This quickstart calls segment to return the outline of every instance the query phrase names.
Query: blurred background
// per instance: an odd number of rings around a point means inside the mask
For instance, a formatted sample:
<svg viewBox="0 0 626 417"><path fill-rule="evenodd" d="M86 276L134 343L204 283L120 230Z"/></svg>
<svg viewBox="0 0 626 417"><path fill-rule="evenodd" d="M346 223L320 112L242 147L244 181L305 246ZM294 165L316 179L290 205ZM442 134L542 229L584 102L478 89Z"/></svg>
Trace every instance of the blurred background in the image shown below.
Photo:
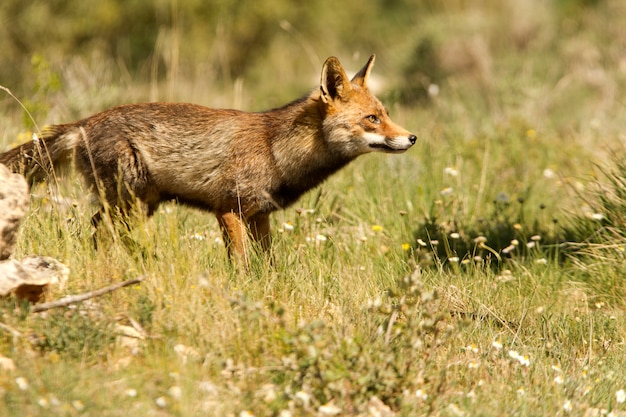
<svg viewBox="0 0 626 417"><path fill-rule="evenodd" d="M469 101L474 111L501 117L504 108L520 110L526 118L544 114L560 129L576 128L588 121L598 122L624 103L622 91L626 77L626 3L620 0L395 0L354 1L312 0L302 3L285 0L109 0L89 1L67 0L3 0L0 6L0 83L25 101L35 118L80 117L108 106L126 102L152 100L180 100L252 110L278 106L315 86L324 58L336 54L350 71L356 71L372 52L378 55L375 73L378 94L403 106L427 105L440 96ZM7 106L6 94L0 105Z"/></svg>

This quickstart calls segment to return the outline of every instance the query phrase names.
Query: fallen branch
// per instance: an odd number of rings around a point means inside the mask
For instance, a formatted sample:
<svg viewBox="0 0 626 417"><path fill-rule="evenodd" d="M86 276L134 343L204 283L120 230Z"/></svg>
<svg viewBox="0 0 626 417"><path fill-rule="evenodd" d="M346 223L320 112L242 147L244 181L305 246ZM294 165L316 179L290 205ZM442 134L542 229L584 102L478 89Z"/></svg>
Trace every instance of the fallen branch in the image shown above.
<svg viewBox="0 0 626 417"><path fill-rule="evenodd" d="M36 313L46 311L55 308L64 307L109 293L121 288L139 283L143 281L143 277L139 277L96 290L80 294L68 296L56 301L34 305L30 310L31 312Z"/></svg>
<svg viewBox="0 0 626 417"><path fill-rule="evenodd" d="M15 337L21 337L22 335L22 333L10 326L0 322L0 329L4 330L9 333L10 333Z"/></svg>

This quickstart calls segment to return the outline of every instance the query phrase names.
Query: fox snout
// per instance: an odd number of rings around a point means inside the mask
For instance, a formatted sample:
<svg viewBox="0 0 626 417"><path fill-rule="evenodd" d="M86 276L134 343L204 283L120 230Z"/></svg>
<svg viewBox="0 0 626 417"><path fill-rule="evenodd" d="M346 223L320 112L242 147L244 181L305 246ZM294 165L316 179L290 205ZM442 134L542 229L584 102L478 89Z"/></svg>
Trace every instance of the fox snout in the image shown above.
<svg viewBox="0 0 626 417"><path fill-rule="evenodd" d="M409 148L416 143L417 139L416 135L410 133L406 139L408 140L409 144L407 147L407 149Z"/></svg>
<svg viewBox="0 0 626 417"><path fill-rule="evenodd" d="M417 139L416 135L410 133L405 135L401 135L392 137L383 135L376 133L368 132L364 134L364 138L368 143L369 148L374 151L389 153L403 153L416 143Z"/></svg>
<svg viewBox="0 0 626 417"><path fill-rule="evenodd" d="M416 135L412 134L407 134L409 135L398 136L394 138L386 138L385 141L388 147L394 152L403 152L407 150L416 143L417 139Z"/></svg>

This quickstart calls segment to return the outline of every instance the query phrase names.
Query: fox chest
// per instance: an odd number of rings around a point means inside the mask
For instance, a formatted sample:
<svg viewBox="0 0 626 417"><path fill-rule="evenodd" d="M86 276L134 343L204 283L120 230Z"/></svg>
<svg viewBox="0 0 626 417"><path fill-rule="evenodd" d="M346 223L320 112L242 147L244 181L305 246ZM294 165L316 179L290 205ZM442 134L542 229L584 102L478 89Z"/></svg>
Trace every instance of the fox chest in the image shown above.
<svg viewBox="0 0 626 417"><path fill-rule="evenodd" d="M346 163L323 167L312 170L301 169L296 175L284 178L272 189L271 194L273 200L278 207L283 208L289 207L293 204L307 192L319 185Z"/></svg>

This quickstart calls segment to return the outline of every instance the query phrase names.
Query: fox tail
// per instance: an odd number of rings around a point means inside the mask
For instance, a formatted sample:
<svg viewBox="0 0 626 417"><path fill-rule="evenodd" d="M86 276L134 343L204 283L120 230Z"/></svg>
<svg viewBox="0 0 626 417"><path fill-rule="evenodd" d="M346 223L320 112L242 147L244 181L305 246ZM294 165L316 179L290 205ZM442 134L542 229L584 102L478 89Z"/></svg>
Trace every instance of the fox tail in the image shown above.
<svg viewBox="0 0 626 417"><path fill-rule="evenodd" d="M70 125L55 125L44 129L40 135L33 134L33 140L18 146L4 153L0 153L0 163L6 165L11 171L23 174L31 184L41 182L48 178L56 165L65 162L70 150L68 133L70 129Z"/></svg>

